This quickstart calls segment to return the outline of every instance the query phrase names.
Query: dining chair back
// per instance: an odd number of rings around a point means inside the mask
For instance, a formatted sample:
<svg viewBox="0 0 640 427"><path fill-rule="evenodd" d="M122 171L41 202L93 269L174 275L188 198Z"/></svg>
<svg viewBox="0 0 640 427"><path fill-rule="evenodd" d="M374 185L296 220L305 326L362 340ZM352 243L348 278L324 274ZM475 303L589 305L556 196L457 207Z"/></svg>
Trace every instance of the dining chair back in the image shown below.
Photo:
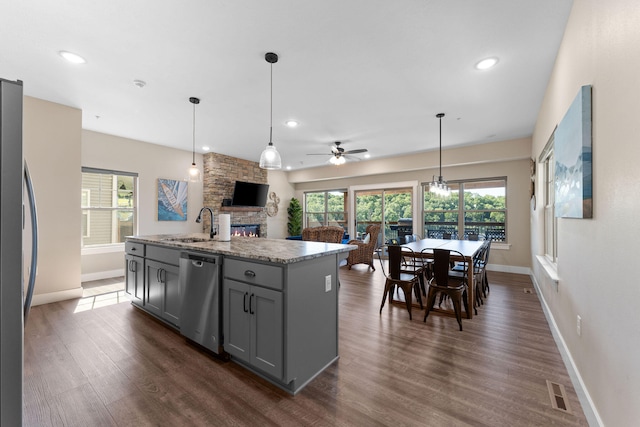
<svg viewBox="0 0 640 427"><path fill-rule="evenodd" d="M467 280L465 279L467 275L468 263L463 267L462 278L450 277L449 272L452 258L464 259L464 256L458 251L434 248L433 251L433 276L429 283L429 288L427 296L427 304L424 322L426 322L428 316L435 302L437 293L448 296L452 302L456 318L459 325L460 331L462 331L461 312L461 304L463 302L467 315L469 311L466 295L467 295Z"/></svg>
<svg viewBox="0 0 640 427"><path fill-rule="evenodd" d="M403 272L402 266L403 252L403 247L396 245L383 245L376 253L383 273L385 277L385 285L380 310L380 315L388 297L390 307L393 300L393 293L396 287L398 287L403 290L406 307L409 313L410 321L412 318L412 292L415 292L416 298L419 302L421 310L423 308L419 285L419 277L417 273L413 272ZM409 251L409 255L411 255L412 250L405 248L405 251ZM387 268L385 268L385 256L387 259Z"/></svg>

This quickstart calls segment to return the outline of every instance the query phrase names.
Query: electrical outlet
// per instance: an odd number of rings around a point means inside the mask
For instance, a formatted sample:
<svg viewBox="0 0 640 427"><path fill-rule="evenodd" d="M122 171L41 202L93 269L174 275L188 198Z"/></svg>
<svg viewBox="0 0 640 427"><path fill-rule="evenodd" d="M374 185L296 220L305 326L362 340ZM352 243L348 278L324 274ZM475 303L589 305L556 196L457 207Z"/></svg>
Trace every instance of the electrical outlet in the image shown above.
<svg viewBox="0 0 640 427"><path fill-rule="evenodd" d="M581 320L582 320L580 315L577 315L577 334L580 338L581 334Z"/></svg>
<svg viewBox="0 0 640 427"><path fill-rule="evenodd" d="M329 292L331 291L332 283L331 275L327 275L326 277L325 275L325 292Z"/></svg>

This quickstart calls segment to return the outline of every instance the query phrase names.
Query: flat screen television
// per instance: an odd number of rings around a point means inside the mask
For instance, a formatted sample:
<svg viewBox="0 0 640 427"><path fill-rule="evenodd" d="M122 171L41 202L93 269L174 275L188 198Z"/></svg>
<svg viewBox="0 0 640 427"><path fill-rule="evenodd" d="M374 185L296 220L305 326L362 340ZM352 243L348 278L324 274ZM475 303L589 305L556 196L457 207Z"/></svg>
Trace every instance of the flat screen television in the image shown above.
<svg viewBox="0 0 640 427"><path fill-rule="evenodd" d="M265 207L269 186L266 184L259 184L240 181L236 181L234 188L231 205L234 206Z"/></svg>

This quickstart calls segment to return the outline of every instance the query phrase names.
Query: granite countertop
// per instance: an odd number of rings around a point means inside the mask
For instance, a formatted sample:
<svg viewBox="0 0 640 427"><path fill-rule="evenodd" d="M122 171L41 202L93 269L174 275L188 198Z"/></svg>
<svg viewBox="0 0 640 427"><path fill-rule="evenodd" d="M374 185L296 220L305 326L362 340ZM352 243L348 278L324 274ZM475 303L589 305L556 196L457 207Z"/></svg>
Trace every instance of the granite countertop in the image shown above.
<svg viewBox="0 0 640 427"><path fill-rule="evenodd" d="M250 237L231 237L231 241L225 242L215 239L210 239L208 234L202 233L192 234L164 235L128 236L126 241L163 246L179 249L202 252L206 252L283 264L288 264L332 254L345 253L358 248L352 245L279 239L270 239Z"/></svg>

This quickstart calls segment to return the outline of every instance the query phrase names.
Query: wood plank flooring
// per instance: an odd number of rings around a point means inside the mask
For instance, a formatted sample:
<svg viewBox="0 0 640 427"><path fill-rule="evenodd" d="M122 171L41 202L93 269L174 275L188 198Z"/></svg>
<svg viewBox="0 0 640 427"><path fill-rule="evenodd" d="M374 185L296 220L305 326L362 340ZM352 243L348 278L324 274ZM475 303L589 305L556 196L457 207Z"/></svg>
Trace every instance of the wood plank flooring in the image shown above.
<svg viewBox="0 0 640 427"><path fill-rule="evenodd" d="M523 287L533 288L527 276L489 272L491 293L473 320L463 319L464 331L459 332L455 318L441 313L432 313L424 324L424 309L414 308L411 322L403 305L387 304L379 315L383 284L383 275L359 265L352 268L340 267L340 359L293 397L235 364L212 357L186 342L184 338L112 294L108 303L89 306L80 299L32 307L25 333L24 425L31 426L376 426L581 426L588 425L536 295L523 293ZM546 384L546 379L565 385L572 413L568 414L552 408Z"/></svg>

